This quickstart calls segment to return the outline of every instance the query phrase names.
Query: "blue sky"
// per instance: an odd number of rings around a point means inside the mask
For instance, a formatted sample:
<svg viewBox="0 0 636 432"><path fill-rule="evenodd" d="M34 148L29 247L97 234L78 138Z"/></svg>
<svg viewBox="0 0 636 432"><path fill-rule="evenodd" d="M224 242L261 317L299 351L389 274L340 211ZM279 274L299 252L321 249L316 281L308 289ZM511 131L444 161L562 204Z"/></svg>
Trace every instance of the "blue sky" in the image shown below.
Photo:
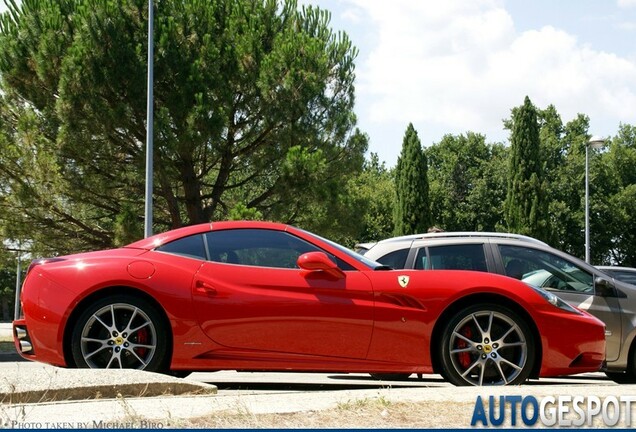
<svg viewBox="0 0 636 432"><path fill-rule="evenodd" d="M370 151L375 152L391 167L396 163L408 122L413 122L424 147L439 142L445 133L459 134L471 131L485 134L488 142L507 142L508 132L504 130L502 120L509 117L511 108L521 105L526 94L539 109L553 103L565 123L581 112L590 116L590 134L608 137L615 135L621 122L636 125L636 0L442 0L305 0L332 12L332 27L347 33L360 51L356 64L356 111L360 128L370 136Z"/></svg>
<svg viewBox="0 0 636 432"><path fill-rule="evenodd" d="M581 112L590 116L590 134L607 137L615 135L620 123L636 124L636 0L300 0L301 3L317 5L332 12L332 28L346 32L359 50L356 66L356 111L359 127L370 137L370 151L377 153L388 166L394 166L400 151L403 135L409 122L413 123L424 147L439 142L445 133L459 134L471 131L485 134L488 142L506 142L509 134L503 128L502 120L509 117L511 108L521 105L526 94L539 109L553 103L565 123ZM0 11L6 9L0 0Z"/></svg>

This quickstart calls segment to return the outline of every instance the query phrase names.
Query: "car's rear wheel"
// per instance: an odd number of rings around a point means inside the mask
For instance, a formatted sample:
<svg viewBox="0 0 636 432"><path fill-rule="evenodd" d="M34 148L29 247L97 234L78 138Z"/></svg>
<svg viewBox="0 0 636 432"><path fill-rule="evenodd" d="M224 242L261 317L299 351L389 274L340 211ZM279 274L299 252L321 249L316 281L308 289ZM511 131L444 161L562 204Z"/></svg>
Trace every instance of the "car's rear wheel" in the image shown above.
<svg viewBox="0 0 636 432"><path fill-rule="evenodd" d="M71 350L76 365L81 368L124 368L163 372L167 369L168 359L168 342L166 325L162 317L150 303L138 297L126 295L113 295L89 305L76 321L71 335Z"/></svg>
<svg viewBox="0 0 636 432"><path fill-rule="evenodd" d="M527 379L533 369L535 348L533 337L526 322L517 314L508 308L495 304L478 304L466 308L456 313L452 318L442 336L440 349L441 353L441 363L444 370L443 375L452 383L459 386L470 385L501 385L520 384Z"/></svg>

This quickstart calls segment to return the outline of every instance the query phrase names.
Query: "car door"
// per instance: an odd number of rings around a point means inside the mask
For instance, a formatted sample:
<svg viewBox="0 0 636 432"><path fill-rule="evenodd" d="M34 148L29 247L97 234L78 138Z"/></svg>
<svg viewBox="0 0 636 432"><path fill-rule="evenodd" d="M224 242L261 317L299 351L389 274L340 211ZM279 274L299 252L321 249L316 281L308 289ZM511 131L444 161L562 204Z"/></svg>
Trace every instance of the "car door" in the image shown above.
<svg viewBox="0 0 636 432"><path fill-rule="evenodd" d="M617 298L597 295L595 288L595 274L577 263L562 256L537 248L515 245L499 244L496 249L498 249L505 274L522 280L527 283L547 289L574 306L587 311L603 321L606 325L607 337L606 357L609 362L617 359L620 352L621 332L621 310Z"/></svg>
<svg viewBox="0 0 636 432"><path fill-rule="evenodd" d="M369 278L332 256L345 272L345 278L336 278L320 272L307 272L296 267L296 260L301 254L321 249L287 232L263 229L211 231L205 237L210 257L195 276L192 289L197 319L204 332L217 343L233 349L266 351L321 356L332 356L361 359L366 357L373 329L373 291Z"/></svg>

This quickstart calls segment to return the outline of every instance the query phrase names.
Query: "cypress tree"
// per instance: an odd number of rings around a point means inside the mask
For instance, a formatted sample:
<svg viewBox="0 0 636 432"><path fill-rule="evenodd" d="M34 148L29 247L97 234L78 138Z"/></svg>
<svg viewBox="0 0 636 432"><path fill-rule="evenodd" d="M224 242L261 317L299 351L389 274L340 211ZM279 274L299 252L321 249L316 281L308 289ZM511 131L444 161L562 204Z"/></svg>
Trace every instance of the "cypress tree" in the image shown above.
<svg viewBox="0 0 636 432"><path fill-rule="evenodd" d="M507 196L504 205L505 220L509 231L526 235L541 239L546 239L546 228L547 208L542 191L544 184L540 151L539 125L536 109L527 95L522 106L514 109L512 113L512 127Z"/></svg>
<svg viewBox="0 0 636 432"><path fill-rule="evenodd" d="M427 175L428 168L426 157L422 149L418 135L411 122L407 128L403 141L403 145L396 169L395 180L397 198L394 215L394 235L405 235L424 232L431 226L429 198L429 187Z"/></svg>

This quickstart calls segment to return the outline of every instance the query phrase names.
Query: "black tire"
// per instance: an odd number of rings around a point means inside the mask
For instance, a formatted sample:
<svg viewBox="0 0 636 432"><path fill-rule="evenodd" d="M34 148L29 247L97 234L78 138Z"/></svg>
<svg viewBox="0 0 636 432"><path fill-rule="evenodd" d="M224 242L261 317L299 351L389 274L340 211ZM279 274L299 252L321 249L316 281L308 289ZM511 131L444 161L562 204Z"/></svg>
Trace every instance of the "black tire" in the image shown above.
<svg viewBox="0 0 636 432"><path fill-rule="evenodd" d="M622 372L614 371L605 371L606 376L615 382L619 384L636 384L636 344L634 341L628 354L628 359L627 363L626 370Z"/></svg>
<svg viewBox="0 0 636 432"><path fill-rule="evenodd" d="M74 362L78 368L127 368L158 372L166 372L169 364L168 329L164 319L154 306L142 299L134 296L119 294L100 299L86 308L75 322L71 337L71 349Z"/></svg>
<svg viewBox="0 0 636 432"><path fill-rule="evenodd" d="M403 381L408 379L411 375L410 373L370 373L371 377L377 380L390 381Z"/></svg>
<svg viewBox="0 0 636 432"><path fill-rule="evenodd" d="M510 385L521 384L529 377L534 365L536 348L533 336L526 322L517 314L508 308L497 304L477 304L461 310L452 317L441 338L440 359L444 376L453 384L458 386L477 385Z"/></svg>
<svg viewBox="0 0 636 432"><path fill-rule="evenodd" d="M614 372L606 371L605 373L608 378L619 384L636 384L636 374L632 371L618 372Z"/></svg>

